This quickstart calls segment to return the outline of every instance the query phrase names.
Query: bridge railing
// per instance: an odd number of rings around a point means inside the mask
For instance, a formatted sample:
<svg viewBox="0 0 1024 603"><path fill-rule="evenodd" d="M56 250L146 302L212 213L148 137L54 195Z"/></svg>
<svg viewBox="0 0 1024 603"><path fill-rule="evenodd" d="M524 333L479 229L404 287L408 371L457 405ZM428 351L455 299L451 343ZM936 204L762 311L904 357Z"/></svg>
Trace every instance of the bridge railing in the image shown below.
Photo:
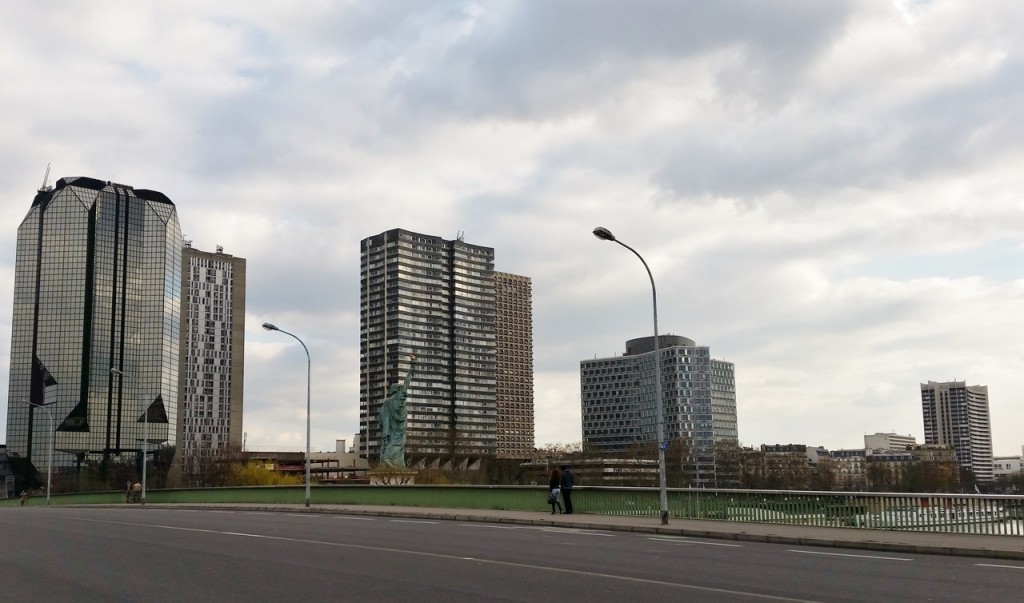
<svg viewBox="0 0 1024 603"><path fill-rule="evenodd" d="M1024 496L949 494L868 493L674 488L668 490L670 518L832 527L986 534L1024 535ZM311 501L315 504L405 506L533 511L548 511L546 487L537 486L340 485L312 487ZM172 503L301 504L304 500L304 486L267 486L193 489L149 489L146 496L149 503ZM659 517L658 488L580 487L574 489L573 502L578 513L647 517ZM123 492L93 492L52 496L52 504L113 504L125 502ZM45 505L45 496L31 496L28 505ZM0 500L0 506L16 506L20 500Z"/></svg>

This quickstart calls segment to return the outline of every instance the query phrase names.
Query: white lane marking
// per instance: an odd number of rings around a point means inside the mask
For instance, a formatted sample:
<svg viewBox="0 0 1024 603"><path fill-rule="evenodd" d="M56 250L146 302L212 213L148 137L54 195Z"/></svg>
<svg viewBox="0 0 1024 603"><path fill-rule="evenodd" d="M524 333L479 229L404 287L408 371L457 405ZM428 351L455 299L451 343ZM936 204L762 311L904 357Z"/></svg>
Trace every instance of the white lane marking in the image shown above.
<svg viewBox="0 0 1024 603"><path fill-rule="evenodd" d="M242 512L246 514L259 515L269 515L272 513L267 512L249 511Z"/></svg>
<svg viewBox="0 0 1024 603"><path fill-rule="evenodd" d="M236 511L220 510L211 510L207 512L213 513L228 514L234 514L235 512Z"/></svg>
<svg viewBox="0 0 1024 603"><path fill-rule="evenodd" d="M975 564L976 566L981 567L986 567L1007 569L1011 569L1024 570L1024 566L999 565L997 564Z"/></svg>
<svg viewBox="0 0 1024 603"><path fill-rule="evenodd" d="M606 537L612 537L615 535L612 534L574 529L546 528L536 528L542 531L563 534L571 534Z"/></svg>
<svg viewBox="0 0 1024 603"><path fill-rule="evenodd" d="M391 522L402 523L407 523L428 524L437 524L437 521L417 520L393 519L392 518Z"/></svg>
<svg viewBox="0 0 1024 603"><path fill-rule="evenodd" d="M482 524L464 523L457 524L466 527L475 527L493 529L518 530L522 528L515 526L503 526Z"/></svg>
<svg viewBox="0 0 1024 603"><path fill-rule="evenodd" d="M81 517L65 516L69 520L163 530L254 538L285 542L381 552L451 560L465 560L466 558L452 555L366 545L361 545L247 533L229 532L215 530L98 519ZM477 558L473 562L516 568L606 579L671 587L692 591L707 592L789 603L823 603L819 601L790 598L752 592L710 587L586 571L496 560L481 559Z"/></svg>
<svg viewBox="0 0 1024 603"><path fill-rule="evenodd" d="M336 519L348 520L363 521L375 521L375 518L367 517L343 516L335 516Z"/></svg>
<svg viewBox="0 0 1024 603"><path fill-rule="evenodd" d="M812 555L831 556L870 559L886 560L897 561L913 561L913 559L882 556L880 556L836 553L800 550L786 550L789 552Z"/></svg>
<svg viewBox="0 0 1024 603"><path fill-rule="evenodd" d="M301 517L303 518L314 517L320 514L307 513L303 514L297 514L289 513L284 515L291 517Z"/></svg>
<svg viewBox="0 0 1024 603"><path fill-rule="evenodd" d="M663 542L676 545L697 545L712 546L736 548L742 548L743 545L727 543L720 543L700 541L690 540L686 539L668 538L649 537L646 539L657 542Z"/></svg>

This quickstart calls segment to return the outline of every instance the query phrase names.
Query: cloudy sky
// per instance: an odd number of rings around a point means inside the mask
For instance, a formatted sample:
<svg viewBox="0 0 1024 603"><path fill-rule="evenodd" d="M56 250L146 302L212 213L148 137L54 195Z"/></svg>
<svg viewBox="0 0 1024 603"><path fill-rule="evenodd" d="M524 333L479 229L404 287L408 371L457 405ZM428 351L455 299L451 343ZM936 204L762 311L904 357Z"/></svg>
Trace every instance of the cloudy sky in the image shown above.
<svg viewBox="0 0 1024 603"><path fill-rule="evenodd" d="M657 281L661 332L688 336L736 366L740 442L862 447L864 433L895 432L923 438L919 382L954 380L989 386L995 453L1020 454L1024 436L1024 169L1024 4L1017 0L832 0L426 2L422 1L102 1L12 0L0 6L0 380L6 383L16 231L50 162L52 177L87 176L165 192L176 204L183 231L202 250L218 246L248 261L245 423L248 446L304 447L305 355L292 339L258 328L268 320L304 338L313 357L313 448L328 450L358 430L359 240L398 227L496 248L496 269L533 277L537 445L580 441L579 360L621 354L627 339L651 334L650 287L640 262L623 248L593 238L592 228L602 224L645 256Z"/></svg>

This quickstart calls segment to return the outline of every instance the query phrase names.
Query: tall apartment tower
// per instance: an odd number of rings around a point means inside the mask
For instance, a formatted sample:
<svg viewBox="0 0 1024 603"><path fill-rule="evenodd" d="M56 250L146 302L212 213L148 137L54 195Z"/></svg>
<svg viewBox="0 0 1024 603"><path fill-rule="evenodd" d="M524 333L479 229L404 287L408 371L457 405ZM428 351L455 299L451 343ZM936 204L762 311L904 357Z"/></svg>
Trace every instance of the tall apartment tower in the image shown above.
<svg viewBox="0 0 1024 603"><path fill-rule="evenodd" d="M964 381L944 382L929 382L920 384L926 444L952 447L962 468L971 471L978 481L990 481L994 480L991 429L987 386L966 386Z"/></svg>
<svg viewBox="0 0 1024 603"><path fill-rule="evenodd" d="M410 466L473 467L483 458L499 454L499 385L515 376L511 372L499 378L498 361L517 371L532 360L532 353L513 355L506 348L498 355L498 324L510 339L514 319L524 325L527 309L513 309L514 300L498 309L498 291L529 304L528 282L513 276L494 278L494 249L465 243L461 237L454 240L394 229L361 241L361 335L360 454L373 461L380 457L379 409L389 386L402 381L408 371L413 354L417 360L407 403L406 464ZM509 404L525 404L524 388L502 387L501 398ZM527 436L522 428L510 428L509 452ZM532 418L532 383L529 413ZM517 333L517 341L524 341L522 333Z"/></svg>
<svg viewBox="0 0 1024 603"><path fill-rule="evenodd" d="M529 277L499 272L495 272L496 321L497 403L497 458L529 459L534 449L534 430L532 306L532 283Z"/></svg>
<svg viewBox="0 0 1024 603"><path fill-rule="evenodd" d="M59 179L54 188L41 188L18 230L13 311L6 450L30 458L37 468L44 466L52 446L56 467L89 458L140 460L142 451L154 444L174 444L178 379L180 326L181 234L174 204L162 193L89 178L76 177Z"/></svg>
<svg viewBox="0 0 1024 603"><path fill-rule="evenodd" d="M711 359L708 346L697 346L693 340L676 335L660 335L659 339L665 435L667 442L679 441L690 450L689 469L698 484L715 483L719 477L716 443L738 444L738 434L734 367L732 363ZM614 454L657 441L657 428L654 336L628 340L625 355L582 361L580 365L582 404L583 442L585 448L595 448Z"/></svg>
<svg viewBox="0 0 1024 603"><path fill-rule="evenodd" d="M189 459L213 456L230 447L241 449L242 444L246 269L246 259L223 253L223 248L217 245L215 253L194 249L189 241L185 241L182 256L181 311L182 323L179 383L178 459L182 462L186 481L189 475Z"/></svg>

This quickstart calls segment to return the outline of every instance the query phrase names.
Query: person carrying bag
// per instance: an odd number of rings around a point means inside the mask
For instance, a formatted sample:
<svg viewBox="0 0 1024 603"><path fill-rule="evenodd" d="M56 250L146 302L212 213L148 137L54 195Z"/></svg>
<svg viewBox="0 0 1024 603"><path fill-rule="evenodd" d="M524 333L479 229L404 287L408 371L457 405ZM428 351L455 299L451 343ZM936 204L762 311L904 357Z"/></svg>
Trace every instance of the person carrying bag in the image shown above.
<svg viewBox="0 0 1024 603"><path fill-rule="evenodd" d="M558 507L558 513L562 513L562 508L559 500L561 481L561 473L558 468L553 468L550 475L549 484L549 495L547 501L550 506L551 504L551 514L555 514L555 508Z"/></svg>

